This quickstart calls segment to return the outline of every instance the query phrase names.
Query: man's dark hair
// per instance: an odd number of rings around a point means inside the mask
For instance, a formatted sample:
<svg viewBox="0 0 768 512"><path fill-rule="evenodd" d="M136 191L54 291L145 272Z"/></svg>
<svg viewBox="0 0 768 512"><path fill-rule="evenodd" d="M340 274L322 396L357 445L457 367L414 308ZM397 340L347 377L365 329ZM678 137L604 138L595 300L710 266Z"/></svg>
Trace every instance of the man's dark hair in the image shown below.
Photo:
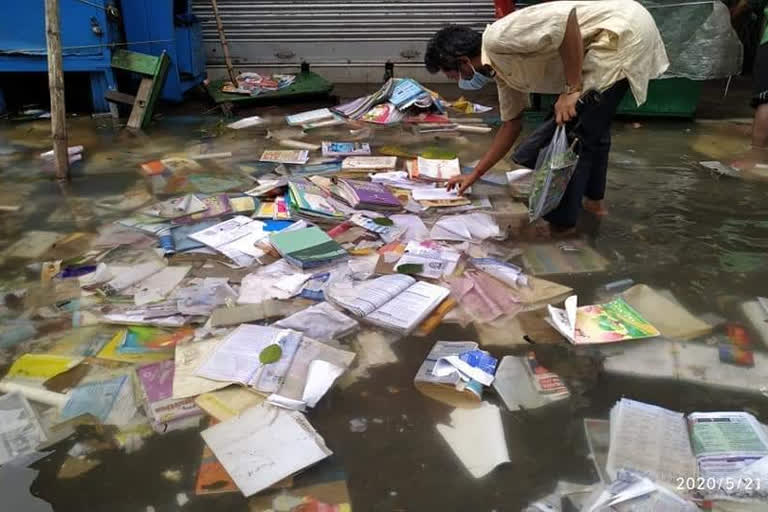
<svg viewBox="0 0 768 512"><path fill-rule="evenodd" d="M440 71L454 71L459 69L458 57L465 56L471 58L481 54L482 35L470 27L457 25L448 25L437 32L427 44L425 56L425 66L430 73L436 73Z"/></svg>

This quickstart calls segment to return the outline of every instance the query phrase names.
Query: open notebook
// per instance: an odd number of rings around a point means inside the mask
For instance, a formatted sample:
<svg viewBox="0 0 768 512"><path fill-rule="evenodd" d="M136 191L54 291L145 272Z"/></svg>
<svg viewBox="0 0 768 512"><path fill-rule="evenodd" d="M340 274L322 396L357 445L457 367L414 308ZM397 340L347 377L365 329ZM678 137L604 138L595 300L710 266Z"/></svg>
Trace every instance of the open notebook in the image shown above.
<svg viewBox="0 0 768 512"><path fill-rule="evenodd" d="M337 293L332 286L328 291L328 299L351 312L352 314L378 326L404 333L409 333L425 319L451 292L446 288L417 280L407 275L396 274L379 277L357 288L351 293Z"/></svg>

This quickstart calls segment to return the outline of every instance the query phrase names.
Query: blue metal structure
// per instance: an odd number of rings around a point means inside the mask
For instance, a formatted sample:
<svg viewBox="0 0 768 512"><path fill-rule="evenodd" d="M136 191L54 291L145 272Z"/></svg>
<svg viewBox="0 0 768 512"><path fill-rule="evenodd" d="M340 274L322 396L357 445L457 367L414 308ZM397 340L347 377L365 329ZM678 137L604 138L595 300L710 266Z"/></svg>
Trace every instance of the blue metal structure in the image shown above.
<svg viewBox="0 0 768 512"><path fill-rule="evenodd" d="M166 101L180 102L187 90L201 83L205 76L205 57L203 53L199 23L192 13L188 0L60 0L60 8L63 66L64 72L85 72L89 74L93 108L97 112L109 111L109 107L104 97L107 90L117 88L111 62L113 49L126 48L132 51L159 56L164 50L170 58L171 63L161 97ZM44 2L40 0L27 0L16 2L0 0L0 72L47 72Z"/></svg>
<svg viewBox="0 0 768 512"><path fill-rule="evenodd" d="M158 56L164 51L169 56L171 63L161 96L166 101L181 102L185 92L201 83L205 77L205 56L203 51L200 23L191 12L190 0L121 0L123 21L128 50Z"/></svg>
<svg viewBox="0 0 768 512"><path fill-rule="evenodd" d="M104 97L105 91L116 86L111 67L111 52L108 45L119 40L118 24L108 15L107 8L114 8L113 0L60 0L60 10L63 66L64 72L89 72L94 111L108 111L108 105ZM28 0L21 2L0 2L0 72L47 72L46 43L44 6L43 0Z"/></svg>

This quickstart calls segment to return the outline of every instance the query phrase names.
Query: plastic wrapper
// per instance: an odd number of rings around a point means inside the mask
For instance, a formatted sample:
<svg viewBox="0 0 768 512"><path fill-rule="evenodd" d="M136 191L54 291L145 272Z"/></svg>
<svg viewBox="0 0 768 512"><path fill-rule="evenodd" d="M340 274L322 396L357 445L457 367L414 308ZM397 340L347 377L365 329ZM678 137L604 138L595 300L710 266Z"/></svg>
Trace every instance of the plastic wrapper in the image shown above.
<svg viewBox="0 0 768 512"><path fill-rule="evenodd" d="M568 143L565 126L558 126L549 145L540 152L533 178L533 183L529 199L529 219L531 223L556 208L560 202L564 194L575 169L578 157Z"/></svg>
<svg viewBox="0 0 768 512"><path fill-rule="evenodd" d="M653 16L664 42L670 65L662 78L674 78L678 77L701 80L727 77L741 73L743 54L743 47L731 23L728 7L720 1L695 1L682 3L677 1L642 0L642 4Z"/></svg>

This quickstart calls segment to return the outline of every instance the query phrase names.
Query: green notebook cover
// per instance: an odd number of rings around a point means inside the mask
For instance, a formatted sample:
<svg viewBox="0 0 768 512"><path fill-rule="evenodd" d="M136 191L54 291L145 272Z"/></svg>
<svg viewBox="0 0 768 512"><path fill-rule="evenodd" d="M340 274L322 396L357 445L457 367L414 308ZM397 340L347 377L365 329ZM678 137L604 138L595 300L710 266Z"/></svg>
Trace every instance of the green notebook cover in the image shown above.
<svg viewBox="0 0 768 512"><path fill-rule="evenodd" d="M344 218L343 213L336 211L325 199L320 189L314 185L308 182L303 182L291 181L289 184L289 191L292 199L298 209L306 213L325 217L338 218Z"/></svg>
<svg viewBox="0 0 768 512"><path fill-rule="evenodd" d="M310 227L298 230L276 233L270 236L271 243L281 255L302 261L330 260L347 254L341 246L318 227Z"/></svg>

